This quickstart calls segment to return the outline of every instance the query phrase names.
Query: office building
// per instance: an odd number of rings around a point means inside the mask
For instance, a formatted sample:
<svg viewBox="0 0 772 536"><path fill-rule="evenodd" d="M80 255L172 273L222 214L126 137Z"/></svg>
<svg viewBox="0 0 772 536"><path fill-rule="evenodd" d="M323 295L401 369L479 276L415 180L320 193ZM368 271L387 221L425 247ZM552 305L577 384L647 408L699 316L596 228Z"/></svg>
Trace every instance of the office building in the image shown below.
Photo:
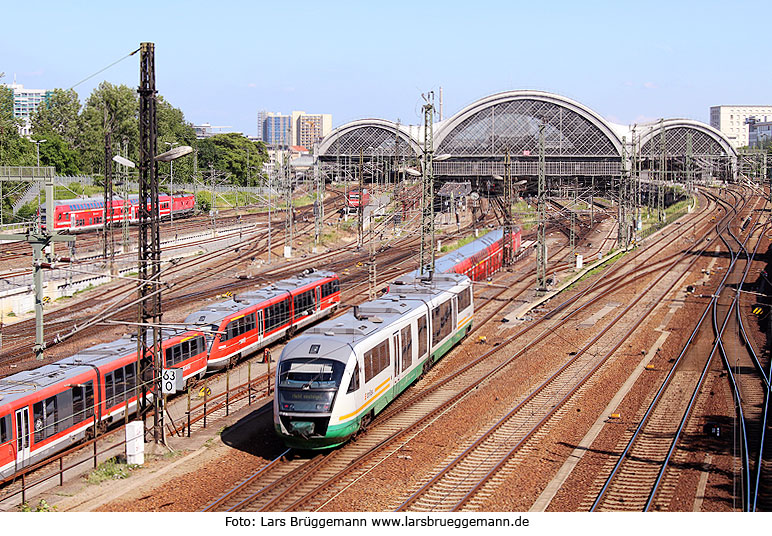
<svg viewBox="0 0 772 536"><path fill-rule="evenodd" d="M322 140L332 129L332 114L309 114L303 111L293 111L291 115L294 132L294 144L305 147L310 150L313 150L314 145Z"/></svg>
<svg viewBox="0 0 772 536"><path fill-rule="evenodd" d="M268 147L285 149L293 145L299 145L313 151L314 144L319 142L332 131L332 114L309 114L303 111L292 111L290 115L283 115L279 113L272 113L263 110L258 112L257 118L258 136Z"/></svg>
<svg viewBox="0 0 772 536"><path fill-rule="evenodd" d="M30 89L24 88L23 84L17 84L15 80L13 84L3 84L13 90L13 115L17 118L22 119L23 123L19 128L19 134L26 137L31 136L31 117L40 105L46 102L51 94L51 90L39 89Z"/></svg>
<svg viewBox="0 0 772 536"><path fill-rule="evenodd" d="M730 141L735 149L750 145L749 126L751 122L761 123L772 121L772 105L723 105L710 107L710 125L723 133Z"/></svg>

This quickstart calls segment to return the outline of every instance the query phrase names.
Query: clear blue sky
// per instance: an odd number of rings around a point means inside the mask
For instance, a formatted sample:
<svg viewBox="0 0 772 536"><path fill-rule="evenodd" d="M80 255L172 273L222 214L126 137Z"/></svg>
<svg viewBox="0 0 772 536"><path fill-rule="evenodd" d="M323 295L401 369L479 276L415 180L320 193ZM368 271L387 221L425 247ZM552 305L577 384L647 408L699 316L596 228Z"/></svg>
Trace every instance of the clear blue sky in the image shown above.
<svg viewBox="0 0 772 536"><path fill-rule="evenodd" d="M156 89L192 122L231 126L233 130L256 134L256 111L332 113L334 126L364 117L377 117L415 124L420 122L421 93L443 87L445 117L488 94L515 89L546 90L577 100L607 119L624 124L663 117L684 117L709 122L709 106L721 104L772 104L769 39L765 35L772 11L771 2L661 0L581 2L457 1L309 2L228 2L69 2L41 0L33 2L7 2L2 11L4 22L0 37L0 72L30 88L67 88L131 52L144 40L156 43ZM75 88L83 102L100 81L138 86L138 56L130 57Z"/></svg>

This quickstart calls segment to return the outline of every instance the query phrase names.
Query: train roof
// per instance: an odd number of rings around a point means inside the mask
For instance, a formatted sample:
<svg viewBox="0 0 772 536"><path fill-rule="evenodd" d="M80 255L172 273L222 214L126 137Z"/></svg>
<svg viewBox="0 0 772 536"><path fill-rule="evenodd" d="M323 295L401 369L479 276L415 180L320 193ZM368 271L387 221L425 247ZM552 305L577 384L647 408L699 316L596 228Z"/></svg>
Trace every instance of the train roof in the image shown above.
<svg viewBox="0 0 772 536"><path fill-rule="evenodd" d="M136 337L126 336L120 339L90 347L79 352L74 355L32 370L24 371L0 379L0 407L28 395L93 370L93 366L102 366L114 360L118 357L136 353L137 347Z"/></svg>
<svg viewBox="0 0 772 536"><path fill-rule="evenodd" d="M470 243L463 246L435 260L435 271L438 273L448 272L455 266L467 258L471 257L500 240L503 235L503 229L499 228L491 231ZM515 233L520 231L519 227L515 227L513 231ZM412 273L417 276L418 271Z"/></svg>
<svg viewBox="0 0 772 536"><path fill-rule="evenodd" d="M312 357L311 346L319 343L318 353L327 357L347 359L348 353L343 345L354 345L379 331L390 331L392 324L408 313L420 308L427 302L445 292L455 290L469 280L465 275L451 273L449 274L437 274L430 282L408 274L399 277L391 286L388 293L379 298L352 308L342 315L334 319L330 319L306 329L304 335L295 338L287 344L282 354L297 357L307 356Z"/></svg>
<svg viewBox="0 0 772 536"><path fill-rule="evenodd" d="M334 272L321 270L305 271L296 276L276 282L272 285L238 294L229 300L209 305L198 311L192 313L185 318L185 323L201 325L219 324L224 318L234 313L278 296L295 289L316 281L335 276Z"/></svg>

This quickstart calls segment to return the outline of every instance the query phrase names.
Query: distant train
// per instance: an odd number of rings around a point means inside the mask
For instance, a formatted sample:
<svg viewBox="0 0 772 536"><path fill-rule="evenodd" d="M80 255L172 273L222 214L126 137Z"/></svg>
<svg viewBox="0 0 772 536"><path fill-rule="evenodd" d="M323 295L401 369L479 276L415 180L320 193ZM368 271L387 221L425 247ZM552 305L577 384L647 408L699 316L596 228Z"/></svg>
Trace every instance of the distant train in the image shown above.
<svg viewBox="0 0 772 536"><path fill-rule="evenodd" d="M54 230L64 230L79 231L100 228L104 227L104 197L93 197L92 198L61 200L54 201ZM195 206L195 196L191 194L159 194L159 213L161 219L184 216L193 213ZM114 226L126 220L135 224L139 219L139 194L130 194L128 200L120 199L113 199L107 218ZM43 228L47 225L46 205L42 204L38 208Z"/></svg>
<svg viewBox="0 0 772 536"><path fill-rule="evenodd" d="M414 382L468 333L472 326L474 310L472 284L469 278L458 273L435 274L431 280L405 275L392 284L389 292L378 299L363 304L335 319L323 322L288 343L282 352L276 370L276 390L274 398L274 428L287 446L302 449L321 449L334 447L344 443L362 429L396 397Z"/></svg>
<svg viewBox="0 0 772 536"><path fill-rule="evenodd" d="M500 270L503 264L503 229L496 229L466 245L435 260L435 273L459 273L467 276L474 281L484 280ZM520 254L522 247L522 236L520 227L514 227L512 234L512 250L514 255ZM416 271L411 274L417 276L420 271Z"/></svg>
<svg viewBox="0 0 772 536"><path fill-rule="evenodd" d="M138 374L137 357L137 339L134 335L88 348L72 356L33 370L22 372L0 379L0 479L5 478L66 448L74 442L93 434L95 426L106 428L110 423L136 411ZM164 368L181 368L186 382L203 376L207 371L224 367L282 337L292 335L295 330L334 312L340 303L339 278L334 272L309 271L259 290L245 293L191 314L185 322L192 324L189 330L172 335L163 332L161 344Z"/></svg>
<svg viewBox="0 0 772 536"><path fill-rule="evenodd" d="M367 189L363 189L361 192L357 189L348 191L346 199L346 204L347 208L352 209L357 209L368 205L370 201L370 197L369 193Z"/></svg>

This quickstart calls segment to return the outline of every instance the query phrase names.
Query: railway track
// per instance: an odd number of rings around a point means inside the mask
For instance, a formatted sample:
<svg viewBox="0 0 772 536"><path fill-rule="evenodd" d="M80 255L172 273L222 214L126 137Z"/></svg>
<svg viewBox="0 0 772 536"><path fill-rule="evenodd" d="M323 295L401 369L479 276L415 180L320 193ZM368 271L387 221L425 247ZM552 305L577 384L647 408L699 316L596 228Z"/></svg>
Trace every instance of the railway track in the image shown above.
<svg viewBox="0 0 772 536"><path fill-rule="evenodd" d="M727 206L723 220L716 224L716 230L731 253L732 262L718 288L713 294L690 338L646 410L635 418L640 423L627 436L626 443L616 461L610 460L602 474L606 474L605 481L597 480L590 488L585 501L591 500L590 510L635 511L647 510L651 508L666 509L673 499L678 479L682 471L671 462L694 409L713 362L713 358L719 351L722 335L731 331L726 329L735 305L736 296L726 297L727 282L732 276L736 285L738 272L743 273L740 285L748 270L735 270L739 251L733 251L729 244L730 240L736 241L739 246L744 248L743 242L736 240L729 230L732 212L740 213L746 198L738 197L734 206ZM708 319L712 311L714 339ZM693 421L691 427L694 432L698 427ZM723 239L723 234L732 235ZM724 306L720 301L722 293Z"/></svg>
<svg viewBox="0 0 772 536"><path fill-rule="evenodd" d="M406 442L423 427L439 418L458 404L483 382L489 380L493 367L497 372L509 365L525 350L518 351L515 357L503 357L506 341L499 346L478 359L467 362L462 370L436 383L437 387L414 388L406 392L378 417L366 434L344 448L328 453L323 466L311 476L303 469L297 478L282 473L282 477L286 482L295 481L299 484L291 489L289 483L280 500L259 492L264 488L274 490L285 484L273 484L272 470L268 468L245 480L245 484L238 487L238 497L223 498L209 505L209 509L227 510L248 509L252 510L271 509L321 509L337 492L326 488L339 490L358 480L386 457L395 456ZM301 458L292 460L293 466L304 467L305 461ZM537 325L533 324L510 339L509 343ZM250 491L245 490L249 481ZM494 359L493 354L503 356ZM273 465L281 464L279 459ZM475 380L469 379L476 374Z"/></svg>

